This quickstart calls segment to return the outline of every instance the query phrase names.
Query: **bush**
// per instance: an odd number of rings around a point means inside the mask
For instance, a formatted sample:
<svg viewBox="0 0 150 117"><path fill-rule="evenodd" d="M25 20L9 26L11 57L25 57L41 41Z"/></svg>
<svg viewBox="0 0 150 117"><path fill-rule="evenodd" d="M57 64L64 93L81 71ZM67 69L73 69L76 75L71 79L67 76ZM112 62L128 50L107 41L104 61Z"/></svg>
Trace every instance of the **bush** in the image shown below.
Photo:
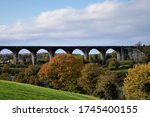
<svg viewBox="0 0 150 117"><path fill-rule="evenodd" d="M114 70L118 69L120 64L119 63L115 58L114 58L110 60L108 66L109 69Z"/></svg>
<svg viewBox="0 0 150 117"><path fill-rule="evenodd" d="M150 63L146 64L143 64L137 65L133 68L128 70L128 74L126 78L124 80L124 91L126 99L150 99Z"/></svg>
<svg viewBox="0 0 150 117"><path fill-rule="evenodd" d="M108 100L113 99L117 99L118 97L118 86L116 76L115 74L109 71L105 72L105 75L98 76L100 77L98 81L96 86L96 90L94 91L94 95L99 97L103 99L108 99L106 100L110 99Z"/></svg>
<svg viewBox="0 0 150 117"><path fill-rule="evenodd" d="M82 60L77 58L70 54L58 54L60 55L56 55L49 63L43 65L38 74L40 82L48 82L50 87L52 88L65 90L70 91L76 91L77 87L77 80L80 76L80 73L83 66L83 62Z"/></svg>
<svg viewBox="0 0 150 117"><path fill-rule="evenodd" d="M97 64L93 63L88 63L90 64L86 64L82 70L81 72L81 76L78 81L79 88L80 86L81 88L82 89L84 93L92 95L96 88L96 84L99 78L99 75L104 74L104 72L103 68L99 67Z"/></svg>

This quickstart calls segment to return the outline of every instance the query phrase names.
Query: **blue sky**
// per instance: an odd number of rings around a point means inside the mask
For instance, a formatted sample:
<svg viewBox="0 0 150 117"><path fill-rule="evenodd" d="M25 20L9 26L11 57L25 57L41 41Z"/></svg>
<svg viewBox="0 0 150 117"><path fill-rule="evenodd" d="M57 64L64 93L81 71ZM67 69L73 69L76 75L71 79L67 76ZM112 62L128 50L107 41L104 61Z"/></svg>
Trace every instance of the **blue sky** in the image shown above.
<svg viewBox="0 0 150 117"><path fill-rule="evenodd" d="M0 0L0 45L43 45L47 46L56 45L95 45L99 46L108 45L133 45L140 41L144 44L150 44L150 8L150 0Z"/></svg>
<svg viewBox="0 0 150 117"><path fill-rule="evenodd" d="M93 4L91 3L101 2L105 0L0 0L0 13L1 17L0 24L8 24L16 22L16 21L30 18L34 17L40 14L41 12L51 10L63 8L68 7L79 8L77 9L83 8L88 5Z"/></svg>

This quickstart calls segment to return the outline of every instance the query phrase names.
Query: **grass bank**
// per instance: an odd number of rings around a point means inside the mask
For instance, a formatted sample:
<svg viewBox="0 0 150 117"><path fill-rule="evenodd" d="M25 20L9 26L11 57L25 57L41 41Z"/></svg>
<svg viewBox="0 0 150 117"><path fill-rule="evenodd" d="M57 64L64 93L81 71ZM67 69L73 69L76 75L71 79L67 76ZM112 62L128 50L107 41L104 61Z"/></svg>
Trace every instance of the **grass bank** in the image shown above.
<svg viewBox="0 0 150 117"><path fill-rule="evenodd" d="M41 87L27 84L19 83L8 81L6 81L0 80L0 99L3 100L94 100L98 98L96 98L91 96L75 93L63 91L57 90L52 89L48 88Z"/></svg>

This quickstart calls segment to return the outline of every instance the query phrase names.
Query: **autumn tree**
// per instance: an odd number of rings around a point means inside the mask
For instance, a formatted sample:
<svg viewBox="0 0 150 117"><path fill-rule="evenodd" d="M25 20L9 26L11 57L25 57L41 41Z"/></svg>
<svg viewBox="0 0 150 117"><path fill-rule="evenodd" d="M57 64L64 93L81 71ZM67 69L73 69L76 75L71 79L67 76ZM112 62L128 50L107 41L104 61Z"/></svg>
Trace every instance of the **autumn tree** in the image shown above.
<svg viewBox="0 0 150 117"><path fill-rule="evenodd" d="M99 76L99 80L97 82L96 87L94 93L94 95L100 97L98 98L110 100L111 98L111 100L113 99L117 99L119 95L117 94L119 94L118 89L118 83L116 75L110 71L105 71L105 74Z"/></svg>
<svg viewBox="0 0 150 117"><path fill-rule="evenodd" d="M150 63L146 64L141 64L137 65L133 68L128 70L128 74L126 78L124 80L124 91L126 99L150 99Z"/></svg>
<svg viewBox="0 0 150 117"><path fill-rule="evenodd" d="M71 91L75 91L77 87L77 80L80 76L80 72L83 66L83 62L82 60L77 58L70 54L59 54L55 56L50 62L43 65L38 74L39 78L39 81L44 82L48 82L50 87L53 88L58 89Z"/></svg>
<svg viewBox="0 0 150 117"><path fill-rule="evenodd" d="M18 74L16 76L15 81L21 82L24 83L34 84L37 85L38 83L38 81L37 74L40 68L40 66L38 65L29 65L28 68L27 68Z"/></svg>
<svg viewBox="0 0 150 117"><path fill-rule="evenodd" d="M94 95L100 98L107 99L116 99L118 95L117 86L117 82L116 75L108 70L99 66L98 64L94 63L89 63L88 65L87 63L81 72L81 76L78 81L78 85L82 88L83 92L90 95Z"/></svg>
<svg viewBox="0 0 150 117"><path fill-rule="evenodd" d="M86 64L82 70L81 72L81 76L78 81L78 85L82 88L83 92L86 92L84 93L88 94L92 95L94 91L96 88L96 84L99 78L99 75L104 74L104 70L95 63L88 63L90 64Z"/></svg>

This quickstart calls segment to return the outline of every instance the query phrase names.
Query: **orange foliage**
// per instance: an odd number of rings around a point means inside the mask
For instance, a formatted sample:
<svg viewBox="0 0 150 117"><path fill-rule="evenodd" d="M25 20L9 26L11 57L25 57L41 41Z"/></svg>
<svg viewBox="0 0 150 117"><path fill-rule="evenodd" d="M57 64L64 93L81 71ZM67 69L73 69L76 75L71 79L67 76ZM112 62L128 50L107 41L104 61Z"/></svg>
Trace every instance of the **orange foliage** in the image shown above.
<svg viewBox="0 0 150 117"><path fill-rule="evenodd" d="M80 76L80 72L83 66L83 64L82 60L79 59L74 57L73 55L69 54L58 54L48 63L43 65L38 74L40 82L41 81L47 81L49 82L49 86L56 89L59 89L71 91L75 91L75 90L77 86L77 80Z"/></svg>

